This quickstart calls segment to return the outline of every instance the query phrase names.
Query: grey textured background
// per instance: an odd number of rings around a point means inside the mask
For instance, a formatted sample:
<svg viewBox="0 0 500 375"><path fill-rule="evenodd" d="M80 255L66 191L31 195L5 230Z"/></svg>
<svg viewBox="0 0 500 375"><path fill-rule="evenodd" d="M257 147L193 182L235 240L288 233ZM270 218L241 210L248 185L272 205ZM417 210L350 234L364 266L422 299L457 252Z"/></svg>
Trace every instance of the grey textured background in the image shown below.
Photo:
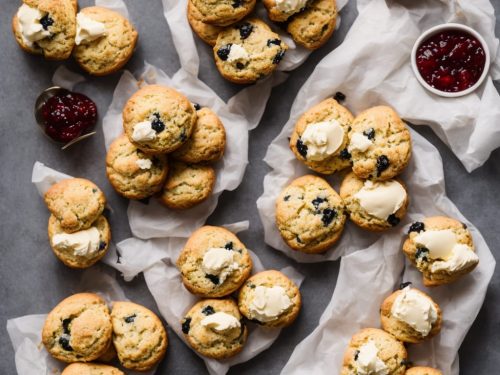
<svg viewBox="0 0 500 375"><path fill-rule="evenodd" d="M119 197L107 182L104 169L105 155L101 128L97 127L98 135L83 143L63 152L41 135L35 125L32 109L38 93L50 85L53 72L60 65L20 52L11 35L10 18L19 5L19 1L0 0L1 69L0 112L0 206L2 221L0 228L0 324L0 374L15 374L14 353L5 328L6 319L29 314L48 312L59 301L73 292L79 281L81 272L66 268L51 254L46 233L48 213L30 180L33 163L38 160L61 171L91 179L103 188L114 211L110 218L115 242L130 236L126 215L127 201ZM269 168L262 162L267 147L286 121L294 97L319 60L340 43L356 15L355 2L351 1L342 12L342 25L327 45L314 53L304 65L292 73L287 82L274 89L261 123L251 134L249 163L243 184L235 191L224 193L214 214L209 219L209 224L220 224L250 219L251 229L240 235L244 243L256 251L268 268L278 268L292 264L307 277L303 285L304 308L296 324L284 331L271 348L251 361L233 368L231 374L277 374L287 361L294 347L314 329L333 292L340 262L316 264L295 264L284 255L267 247L264 242L255 202L262 192L262 181ZM500 209L500 150L496 150L483 167L469 174L443 143L426 127L417 127L419 131L439 149L444 160L448 196L453 200L465 216L479 228L495 255L499 253L500 234L498 216ZM500 274L497 268L488 292L485 303L460 351L461 374L498 374L500 365ZM144 59L172 75L180 67L159 0L138 1L126 0L133 20L140 34L138 49L127 67L132 71L140 70ZM203 362L169 330L170 348L157 373L196 374L207 373ZM239 88L223 80L216 71L208 48L200 42L199 47L202 63L201 78L226 100ZM101 114L105 113L120 73L103 78L93 79L81 90L96 101ZM154 301L147 289L143 279L139 277L131 283L120 282L129 298L157 311ZM65 63L71 70L80 71L72 61ZM495 8L500 12L500 0L494 0ZM91 1L80 1L81 6L91 5ZM500 22L495 30L500 34Z"/></svg>

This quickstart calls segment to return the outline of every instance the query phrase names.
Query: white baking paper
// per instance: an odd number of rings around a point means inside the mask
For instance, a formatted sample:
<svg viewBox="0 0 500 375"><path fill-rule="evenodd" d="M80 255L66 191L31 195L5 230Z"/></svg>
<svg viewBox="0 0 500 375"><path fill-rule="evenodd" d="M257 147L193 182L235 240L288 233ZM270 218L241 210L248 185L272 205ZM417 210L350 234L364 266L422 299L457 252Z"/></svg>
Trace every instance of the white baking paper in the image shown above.
<svg viewBox="0 0 500 375"><path fill-rule="evenodd" d="M130 238L117 244L116 255L109 251L104 259L106 263L122 272L126 280L130 280L140 272L143 272L148 287L154 298L161 313L171 328L184 342L184 337L181 331L181 321L185 314L196 302L198 298L190 293L183 285L180 273L176 267L175 263L187 239L183 238L155 238L147 240L143 240L136 238ZM208 359L200 356L204 361L210 374L222 375L226 373L230 366L247 361L272 345L280 333L280 329L267 329L254 323L248 322L249 334L247 342L242 352L229 359L223 360ZM300 287L304 277L291 266L280 270L289 277ZM249 228L249 221L245 221L224 226L235 233ZM256 254L250 251L253 262L253 273L259 272L265 269Z"/></svg>
<svg viewBox="0 0 500 375"><path fill-rule="evenodd" d="M41 335L43 327L47 314L45 313L25 316L8 320L6 328L15 351L15 362L18 375L58 375L68 365L51 357L43 345L41 339ZM117 282L112 272L99 266L96 266L85 271L82 276L80 284L72 293L89 292L97 293L104 298L111 308L113 301L128 301L123 291ZM146 374L153 375L155 370L140 373L133 371L126 370L126 373L131 375ZM111 364L115 366L120 367L116 362Z"/></svg>
<svg viewBox="0 0 500 375"><path fill-rule="evenodd" d="M357 4L359 14L341 45L327 55L317 66L300 91L292 107L291 118L280 137L290 135L293 124L304 111L324 98L340 91L347 96L346 104L355 114L373 105L386 104L393 106L404 119L416 125L430 125L434 131L451 149L462 162L469 172L482 165L488 158L492 150L500 146L500 97L491 80L500 78L499 42L494 33L495 19L493 7L488 0L468 0L438 1L434 0L412 1L359 0ZM417 82L410 65L410 56L413 45L422 32L433 26L446 22L464 23L474 28L485 38L491 53L492 63L490 74L480 89L473 93L459 98L443 98L428 92Z"/></svg>
<svg viewBox="0 0 500 375"><path fill-rule="evenodd" d="M175 47L180 59L181 67L193 76L197 78L200 66L200 60L195 41L196 36L191 29L187 17L187 6L188 0L162 0L163 4L165 18L169 26ZM278 71L290 71L296 68L306 61L311 52L304 47L296 45L290 36L285 32L274 25L267 17L267 12L262 4L259 1L256 6L255 14L260 18L266 20L266 22L280 37L289 47L283 59L278 67ZM339 0L337 3L338 12L346 5L348 0ZM337 29L340 23L340 15L337 20ZM215 69L215 61L211 65ZM266 85L273 82L266 81ZM204 47L211 49L211 46Z"/></svg>

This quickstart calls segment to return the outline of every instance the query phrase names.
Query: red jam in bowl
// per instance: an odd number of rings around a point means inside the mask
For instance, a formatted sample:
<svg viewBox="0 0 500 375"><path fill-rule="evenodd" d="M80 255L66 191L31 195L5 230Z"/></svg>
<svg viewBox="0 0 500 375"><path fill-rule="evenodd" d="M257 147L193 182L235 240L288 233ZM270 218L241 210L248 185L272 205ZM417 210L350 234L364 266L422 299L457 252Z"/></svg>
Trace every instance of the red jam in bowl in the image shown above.
<svg viewBox="0 0 500 375"><path fill-rule="evenodd" d="M47 100L41 109L41 113L46 134L56 141L66 143L80 136L85 134L94 127L97 121L97 108L94 102L85 95L69 92L62 94L56 95Z"/></svg>
<svg viewBox="0 0 500 375"><path fill-rule="evenodd" d="M438 90L446 92L458 92L463 91L474 85L480 78L485 67L486 61L486 56L482 45L477 38L467 32L460 30L448 30L436 34L423 41L419 46L416 53L416 64L421 75L428 84Z"/></svg>

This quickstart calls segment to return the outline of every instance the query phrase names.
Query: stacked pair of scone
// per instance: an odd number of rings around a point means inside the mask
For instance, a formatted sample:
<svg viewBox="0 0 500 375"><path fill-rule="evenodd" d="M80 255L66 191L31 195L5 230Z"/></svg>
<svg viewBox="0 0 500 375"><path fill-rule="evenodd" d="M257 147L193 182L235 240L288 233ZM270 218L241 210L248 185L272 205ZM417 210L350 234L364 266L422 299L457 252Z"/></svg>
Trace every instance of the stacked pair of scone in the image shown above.
<svg viewBox="0 0 500 375"><path fill-rule="evenodd" d="M154 367L164 357L168 343L167 334L160 319L150 310L140 305L127 301L114 302L110 313L107 303L98 295L91 293L80 293L71 296L60 302L47 316L42 333L42 341L46 349L54 358L67 363L74 363L66 368L62 374L71 375L85 373L109 375L120 375L124 373L112 366L86 363L94 361L108 362L113 360L116 355L120 363L126 369L141 371L146 371Z"/></svg>
<svg viewBox="0 0 500 375"><path fill-rule="evenodd" d="M115 72L125 65L132 55L136 44L138 35L134 27L128 20L118 13L104 7L89 7L78 10L77 0L23 0L23 3L13 18L12 27L16 41L23 50L35 54L40 54L51 60L66 60L72 55L81 67L91 74L101 76Z"/></svg>
<svg viewBox="0 0 500 375"><path fill-rule="evenodd" d="M300 291L293 281L279 271L271 270L260 272L250 277L252 269L252 262L249 252L237 236L224 228L211 226L204 226L194 232L188 240L177 261L177 266L181 274L185 288L202 299L187 311L181 323L185 338L191 347L203 356L219 359L227 358L235 355L242 350L247 340L248 331L243 317L266 327L278 328L288 326L296 319L301 307ZM230 296L238 291L237 302Z"/></svg>
<svg viewBox="0 0 500 375"><path fill-rule="evenodd" d="M240 21L254 10L256 0L224 0L220 1L202 0L189 0L187 12L190 25L197 35L204 41L213 47L214 56L217 68L223 77L235 83L251 83L272 73L283 58L288 47L280 38L265 22L260 19L253 17ZM287 22L287 30L296 42L310 49L317 49L329 39L335 28L337 12L335 0L264 0L270 20L278 22Z"/></svg>
<svg viewBox="0 0 500 375"><path fill-rule="evenodd" d="M406 351L405 344L417 344L438 334L441 330L442 318L442 312L438 305L426 294L410 286L411 283L403 283L398 291L394 292L383 301L380 310L380 317L383 330L374 328L366 328L355 334L352 338L344 355L341 375L378 374L396 375L401 374L426 375L440 375L441 371L426 367L413 367L408 369L411 365Z"/></svg>
<svg viewBox="0 0 500 375"><path fill-rule="evenodd" d="M285 242L293 249L308 253L320 253L325 251L340 239L347 217L360 227L373 231L385 231L399 224L406 213L409 200L405 185L399 178L395 178L408 164L411 154L411 142L409 130L392 108L385 106L373 107L359 114L356 118L333 98L328 98L304 113L297 122L290 139L290 147L296 157L312 170L322 174L328 175L351 167L353 171L344 176L339 195L324 178L313 175L306 175L295 180L283 190L276 202L276 223Z"/></svg>
<svg viewBox="0 0 500 375"><path fill-rule="evenodd" d="M125 134L116 139L110 146L106 159L106 170L109 181L116 191L126 198L141 200L157 194L162 203L171 209L187 209L199 204L209 197L215 184L216 174L211 164L221 159L224 153L226 141L225 129L220 119L211 109L191 103L185 96L174 89L158 85L148 85L137 91L127 102L123 110L123 125Z"/></svg>
<svg viewBox="0 0 500 375"><path fill-rule="evenodd" d="M96 185L87 179L79 178L72 178L63 180L51 186L44 196L44 200L51 214L48 223L48 234L51 247L55 255L66 265L73 268L86 268L92 266L106 254L111 238L111 233L109 224L103 213L106 203L104 194Z"/></svg>

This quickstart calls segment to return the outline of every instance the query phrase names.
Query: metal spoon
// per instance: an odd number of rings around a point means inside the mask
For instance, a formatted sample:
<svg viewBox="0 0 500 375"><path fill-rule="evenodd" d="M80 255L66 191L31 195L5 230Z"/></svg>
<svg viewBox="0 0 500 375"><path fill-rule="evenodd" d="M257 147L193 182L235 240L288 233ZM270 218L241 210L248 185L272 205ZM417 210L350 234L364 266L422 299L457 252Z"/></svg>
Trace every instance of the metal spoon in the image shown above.
<svg viewBox="0 0 500 375"><path fill-rule="evenodd" d="M54 86L48 88L41 93L36 100L35 105L34 111L35 117L37 124L41 129L44 135L53 141L60 144L63 142L59 142L51 138L45 133L44 124L44 120L42 114L42 108L49 99L54 96L59 95L65 95L70 92L69 90L62 88L58 86ZM64 150L78 142L82 140L90 137L96 133L96 131L92 131L74 139L62 146L61 149Z"/></svg>

